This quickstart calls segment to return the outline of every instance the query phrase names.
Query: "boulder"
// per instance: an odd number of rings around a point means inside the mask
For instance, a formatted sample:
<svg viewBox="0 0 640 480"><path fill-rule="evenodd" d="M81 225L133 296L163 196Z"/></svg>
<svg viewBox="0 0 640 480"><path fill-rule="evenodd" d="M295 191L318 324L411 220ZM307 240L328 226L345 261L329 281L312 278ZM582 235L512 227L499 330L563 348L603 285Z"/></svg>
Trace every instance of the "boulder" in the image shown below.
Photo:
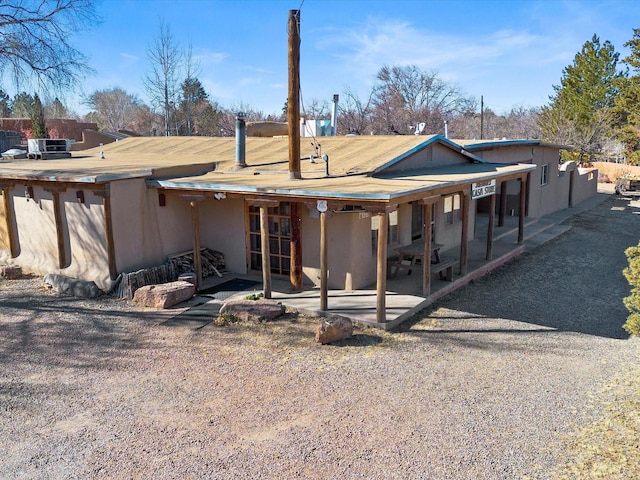
<svg viewBox="0 0 640 480"><path fill-rule="evenodd" d="M245 321L253 321L257 322L270 321L284 314L285 309L281 302L269 299L251 300L239 299L237 300L231 300L225 303L220 310L220 314L229 314L233 315L239 319Z"/></svg>
<svg viewBox="0 0 640 480"><path fill-rule="evenodd" d="M333 315L323 319L322 323L316 328L315 340L317 343L326 344L349 338L353 336L353 324L350 318Z"/></svg>
<svg viewBox="0 0 640 480"><path fill-rule="evenodd" d="M102 290L92 281L86 281L72 278L56 274L47 274L44 278L44 283L48 285L56 291L61 293L78 297L91 298L95 298L103 294Z"/></svg>
<svg viewBox="0 0 640 480"><path fill-rule="evenodd" d="M168 308L192 298L195 293L195 286L188 281L177 281L155 285L149 285L138 288L134 293L133 302L143 306L163 309Z"/></svg>
<svg viewBox="0 0 640 480"><path fill-rule="evenodd" d="M20 266L16 265L3 265L0 269L0 277L11 280L18 279L22 277L22 270Z"/></svg>

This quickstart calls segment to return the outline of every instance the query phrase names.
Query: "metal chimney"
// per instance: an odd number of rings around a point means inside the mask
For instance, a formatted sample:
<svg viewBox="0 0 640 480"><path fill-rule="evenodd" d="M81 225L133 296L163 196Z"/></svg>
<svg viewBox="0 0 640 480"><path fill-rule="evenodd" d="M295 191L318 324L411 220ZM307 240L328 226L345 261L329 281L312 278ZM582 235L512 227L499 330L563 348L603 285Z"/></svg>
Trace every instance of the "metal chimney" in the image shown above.
<svg viewBox="0 0 640 480"><path fill-rule="evenodd" d="M337 132L337 121L336 117L337 111L337 106L339 98L339 94L335 94L334 93L333 98L331 117L331 122L332 136L336 136Z"/></svg>
<svg viewBox="0 0 640 480"><path fill-rule="evenodd" d="M243 168L247 166L245 159L246 153L246 140L245 117L245 112L237 112L236 117L236 129L235 133L236 141L236 147L235 168Z"/></svg>

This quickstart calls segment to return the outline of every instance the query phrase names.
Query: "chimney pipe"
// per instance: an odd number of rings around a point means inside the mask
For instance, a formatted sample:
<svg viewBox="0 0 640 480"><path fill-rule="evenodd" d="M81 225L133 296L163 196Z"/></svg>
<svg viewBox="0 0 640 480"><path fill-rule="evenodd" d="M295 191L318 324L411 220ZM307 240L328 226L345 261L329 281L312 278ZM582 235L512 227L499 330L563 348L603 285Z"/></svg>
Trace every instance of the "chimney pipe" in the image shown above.
<svg viewBox="0 0 640 480"><path fill-rule="evenodd" d="M444 124L444 135L448 140L448 123L445 119Z"/></svg>
<svg viewBox="0 0 640 480"><path fill-rule="evenodd" d="M339 98L339 94L334 94L333 96L333 100L331 116L331 120L332 136L336 136L337 134L337 117L336 119L337 111L337 106Z"/></svg>
<svg viewBox="0 0 640 480"><path fill-rule="evenodd" d="M247 166L245 159L246 148L245 147L246 143L245 120L245 112L237 112L236 117L236 129L235 133L236 141L236 147L235 168L243 168Z"/></svg>

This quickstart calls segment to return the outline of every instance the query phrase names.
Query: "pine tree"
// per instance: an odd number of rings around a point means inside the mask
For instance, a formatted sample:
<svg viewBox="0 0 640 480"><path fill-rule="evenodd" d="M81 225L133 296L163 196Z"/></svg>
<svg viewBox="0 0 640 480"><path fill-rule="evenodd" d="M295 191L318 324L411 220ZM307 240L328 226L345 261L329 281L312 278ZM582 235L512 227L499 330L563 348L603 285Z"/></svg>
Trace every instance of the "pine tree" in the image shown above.
<svg viewBox="0 0 640 480"><path fill-rule="evenodd" d="M619 115L621 124L616 136L618 140L624 143L627 163L634 164L640 164L640 29L634 29L633 39L623 45L631 50L630 54L621 61L631 69L631 74L617 79L616 84L620 94L616 97L615 106L615 111Z"/></svg>
<svg viewBox="0 0 640 480"><path fill-rule="evenodd" d="M576 151L569 155L567 159L575 159L579 161L590 160L599 154L604 139L611 136L613 127L616 123L616 117L612 109L617 94L616 79L625 75L617 69L619 57L611 43L606 40L602 45L598 36L594 35L591 40L585 43L580 52L575 55L573 64L566 67L563 71L560 85L554 86L555 94L550 97L551 103L541 111L541 128L543 138L557 143L573 145Z"/></svg>
<svg viewBox="0 0 640 480"><path fill-rule="evenodd" d="M624 305L629 310L630 314L623 328L629 333L636 336L640 335L640 242L638 246L630 247L625 250L625 254L629 262L629 266L623 270L624 276L632 287L630 296L624 298Z"/></svg>
<svg viewBox="0 0 640 480"><path fill-rule="evenodd" d="M38 95L36 93L33 98L34 99L32 113L31 111L32 138L41 139L48 138L48 133L46 128L44 110L42 103Z"/></svg>

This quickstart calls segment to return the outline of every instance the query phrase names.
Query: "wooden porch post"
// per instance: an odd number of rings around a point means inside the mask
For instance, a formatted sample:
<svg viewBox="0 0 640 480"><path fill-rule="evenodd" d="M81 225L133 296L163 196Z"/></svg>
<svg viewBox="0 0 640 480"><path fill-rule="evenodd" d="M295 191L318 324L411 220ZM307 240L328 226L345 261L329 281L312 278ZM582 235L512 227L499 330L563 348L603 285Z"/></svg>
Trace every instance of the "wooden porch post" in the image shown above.
<svg viewBox="0 0 640 480"><path fill-rule="evenodd" d="M432 217L432 206L440 197L430 197L422 200L423 206L423 222L424 220L423 231L424 248L423 257L423 296L427 298L430 294L431 266L431 245L433 241L431 225Z"/></svg>
<svg viewBox="0 0 640 480"><path fill-rule="evenodd" d="M290 245L291 249L290 268L290 281L292 286L295 291L299 291L303 290L302 259L301 217L301 213L302 204L298 202L290 202L291 214L291 240Z"/></svg>
<svg viewBox="0 0 640 480"><path fill-rule="evenodd" d="M378 214L378 234L377 257L377 271L376 314L376 322L381 323L386 322L386 288L387 266L387 243L388 235L389 213L386 211Z"/></svg>
<svg viewBox="0 0 640 480"><path fill-rule="evenodd" d="M526 208L526 199L527 183L526 178L520 178L519 212L518 233L518 238L517 243L522 244L524 240L524 228Z"/></svg>
<svg viewBox="0 0 640 480"><path fill-rule="evenodd" d="M268 209L264 206L260 206L260 219L261 241L262 269L264 297L268 299L272 298L271 279L270 250L269 243L268 213Z"/></svg>
<svg viewBox="0 0 640 480"><path fill-rule="evenodd" d="M8 245L10 252L11 258L15 258L19 255L15 229L14 226L14 213L13 206L10 195L10 190L11 186L3 184L0 186L3 199L3 205L5 218L7 237L8 235Z"/></svg>
<svg viewBox="0 0 640 480"><path fill-rule="evenodd" d="M321 285L320 304L320 309L325 312L328 308L328 253L327 230L327 222L328 212L323 210L320 214L320 281Z"/></svg>
<svg viewBox="0 0 640 480"><path fill-rule="evenodd" d="M470 191L463 191L459 193L462 197L461 207L462 205L462 220L460 253L459 274L462 275L466 275L467 271L468 253L468 230L470 203Z"/></svg>
<svg viewBox="0 0 640 480"><path fill-rule="evenodd" d="M490 207L488 228L487 235L486 256L486 260L491 260L493 256L492 254L493 248L494 234L495 220L496 194L490 196Z"/></svg>
<svg viewBox="0 0 640 480"><path fill-rule="evenodd" d="M500 185L500 198L499 209L498 226L500 227L504 226L506 212L507 206L507 181L502 181Z"/></svg>

